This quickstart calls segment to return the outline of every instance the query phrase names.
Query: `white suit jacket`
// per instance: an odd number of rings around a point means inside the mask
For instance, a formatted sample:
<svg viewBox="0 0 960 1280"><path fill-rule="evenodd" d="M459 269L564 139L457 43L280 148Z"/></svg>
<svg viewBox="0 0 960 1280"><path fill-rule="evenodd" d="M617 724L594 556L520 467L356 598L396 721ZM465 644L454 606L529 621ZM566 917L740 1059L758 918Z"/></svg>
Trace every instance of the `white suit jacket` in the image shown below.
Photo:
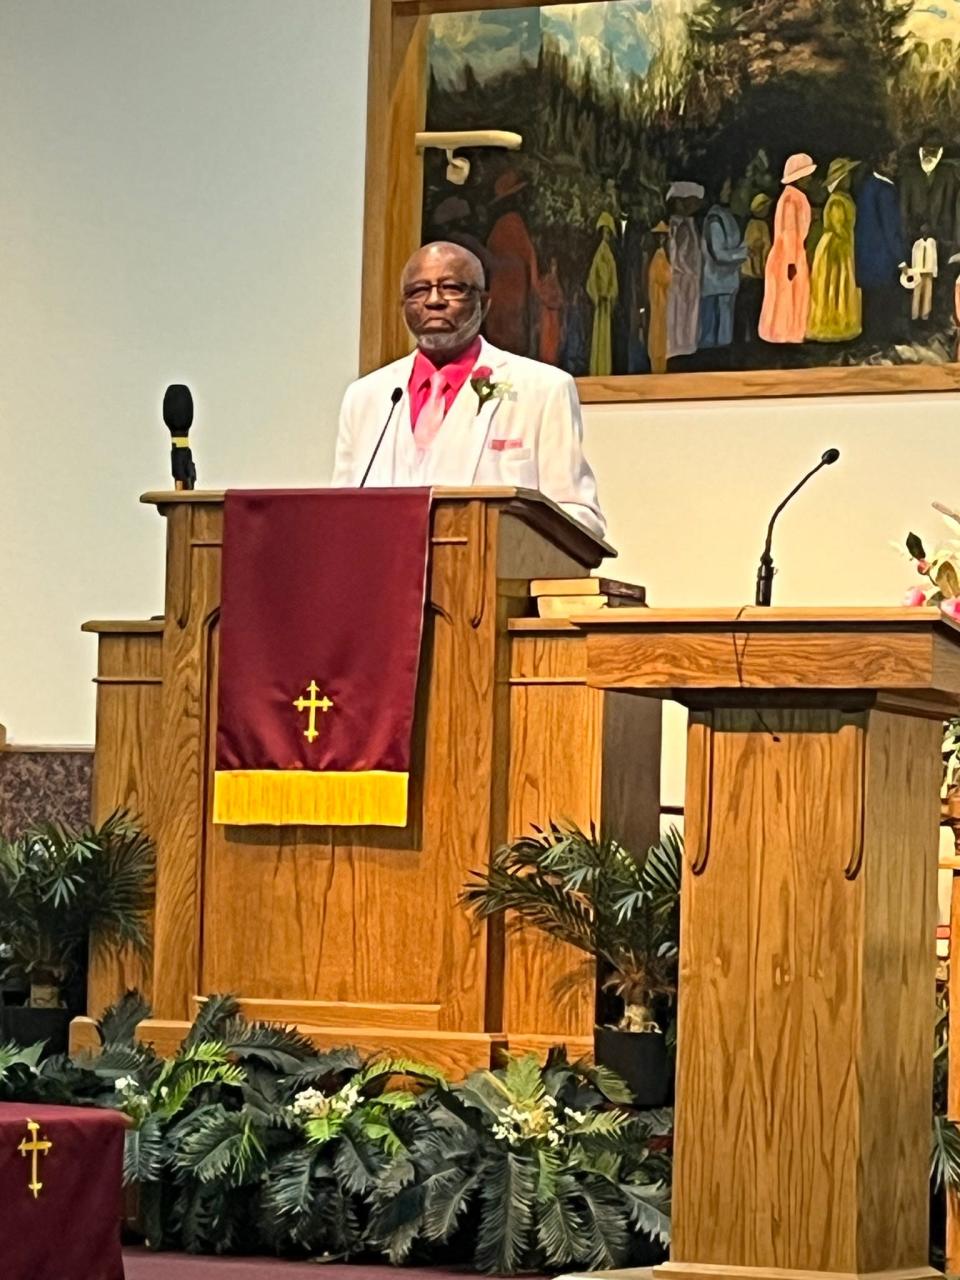
<svg viewBox="0 0 960 1280"><path fill-rule="evenodd" d="M502 392L481 405L469 378L460 390L429 450L417 451L411 426L408 387L414 356L409 355L350 384L341 407L333 482L334 487L358 487L391 409L391 395L399 388L403 396L394 410L366 483L370 487L411 486L513 486L539 490L599 537L605 532L605 521L599 509L595 478L582 451L582 421L575 383L568 374L546 364L502 351L483 340L476 366L492 369L490 382Z"/></svg>

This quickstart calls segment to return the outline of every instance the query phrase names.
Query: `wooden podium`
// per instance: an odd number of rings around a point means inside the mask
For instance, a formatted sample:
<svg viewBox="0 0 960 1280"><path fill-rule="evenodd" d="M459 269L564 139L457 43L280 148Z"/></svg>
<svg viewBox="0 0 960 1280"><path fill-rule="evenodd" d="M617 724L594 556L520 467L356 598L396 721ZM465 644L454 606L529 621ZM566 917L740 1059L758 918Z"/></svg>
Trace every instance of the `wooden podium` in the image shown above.
<svg viewBox="0 0 960 1280"><path fill-rule="evenodd" d="M349 1044L422 1056L455 1073L488 1064L498 1045L520 1050L566 1040L577 1053L592 1047L595 978L574 953L534 935L506 935L500 923L476 926L456 900L472 869L485 866L496 846L552 818L600 822L641 849L657 838L659 811L659 707L647 700L590 689L586 683L586 637L569 623L545 624L531 615L530 578L586 576L611 551L546 499L520 490L435 490L427 614L414 740L410 822L407 828L236 828L216 826L209 820L215 727L223 494L201 492L146 494L168 522L165 615L152 621L87 623L99 638L94 808L100 818L120 804L140 814L159 848L154 957L148 973L129 960L96 963L90 976L88 1008L93 1016L131 984L149 992L156 1016L140 1030L162 1050L177 1044L200 996L232 991L249 1015L296 1024L320 1045ZM74 1024L74 1045L90 1040L91 1024Z"/></svg>
<svg viewBox="0 0 960 1280"><path fill-rule="evenodd" d="M960 632L935 609L803 610L752 609L704 611L622 610L582 620L588 632L588 682L595 688L676 698L690 707L679 1015L672 1261L657 1270L668 1280L884 1275L904 1280L935 1275L927 1263L941 722L960 701Z"/></svg>

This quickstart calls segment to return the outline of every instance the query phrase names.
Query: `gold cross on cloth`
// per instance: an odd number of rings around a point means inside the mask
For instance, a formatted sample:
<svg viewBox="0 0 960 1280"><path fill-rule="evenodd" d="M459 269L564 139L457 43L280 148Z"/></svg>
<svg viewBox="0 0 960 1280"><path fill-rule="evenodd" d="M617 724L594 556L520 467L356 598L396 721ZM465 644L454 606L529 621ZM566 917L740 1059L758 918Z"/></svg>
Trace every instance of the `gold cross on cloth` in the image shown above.
<svg viewBox="0 0 960 1280"><path fill-rule="evenodd" d="M298 712L309 711L308 724L303 733L310 744L320 735L316 727L316 713L318 709L325 713L335 705L325 694L321 699L317 698L319 691L315 681L311 680L307 690L309 697L300 696L292 703Z"/></svg>
<svg viewBox="0 0 960 1280"><path fill-rule="evenodd" d="M32 1192L34 1199L38 1198L43 1185L38 1176L38 1154L45 1156L53 1149L53 1143L47 1139L38 1140L40 1125L28 1118L26 1122L31 1141L24 1138L19 1145L18 1149L24 1157L31 1154L31 1178L27 1188Z"/></svg>

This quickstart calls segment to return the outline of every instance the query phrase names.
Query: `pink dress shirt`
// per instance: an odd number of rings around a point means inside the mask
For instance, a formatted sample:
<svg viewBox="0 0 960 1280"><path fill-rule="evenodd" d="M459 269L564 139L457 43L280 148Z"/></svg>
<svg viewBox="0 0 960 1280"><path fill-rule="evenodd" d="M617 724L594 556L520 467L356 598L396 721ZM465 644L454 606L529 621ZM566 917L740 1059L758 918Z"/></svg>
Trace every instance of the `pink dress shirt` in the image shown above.
<svg viewBox="0 0 960 1280"><path fill-rule="evenodd" d="M429 396L431 379L438 369L426 354L418 350L415 356L408 388L410 400L410 415L411 427L415 428L421 411ZM481 350L481 341L479 337L457 358L441 367L446 377L446 384L443 395L447 412L473 370Z"/></svg>

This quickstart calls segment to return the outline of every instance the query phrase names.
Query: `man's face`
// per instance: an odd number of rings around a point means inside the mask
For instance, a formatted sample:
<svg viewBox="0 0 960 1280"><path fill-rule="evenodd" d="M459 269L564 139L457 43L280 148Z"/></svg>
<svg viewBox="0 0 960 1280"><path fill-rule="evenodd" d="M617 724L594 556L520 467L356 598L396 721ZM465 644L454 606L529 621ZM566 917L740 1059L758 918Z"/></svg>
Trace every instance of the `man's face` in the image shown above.
<svg viewBox="0 0 960 1280"><path fill-rule="evenodd" d="M421 350L434 353L458 352L470 344L479 332L489 304L489 297L483 287L482 272L472 256L452 248L429 246L413 256L404 271L401 292L404 321Z"/></svg>

